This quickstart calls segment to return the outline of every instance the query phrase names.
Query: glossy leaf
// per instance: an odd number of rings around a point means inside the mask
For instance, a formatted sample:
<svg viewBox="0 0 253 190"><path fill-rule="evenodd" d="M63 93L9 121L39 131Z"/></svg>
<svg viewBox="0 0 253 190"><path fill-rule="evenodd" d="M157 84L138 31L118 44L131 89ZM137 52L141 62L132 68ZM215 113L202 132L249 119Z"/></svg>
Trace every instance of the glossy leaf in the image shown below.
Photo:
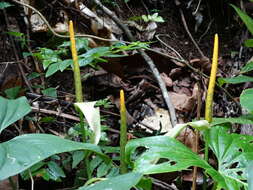
<svg viewBox="0 0 253 190"><path fill-rule="evenodd" d="M90 185L86 187L82 187L77 190L129 190L139 182L142 176L142 174L138 173L126 173L128 174L121 175L114 177L108 179L94 184Z"/></svg>
<svg viewBox="0 0 253 190"><path fill-rule="evenodd" d="M158 136L132 140L127 144L126 151L126 160L132 165L135 172L139 172L145 174L152 174L170 172L184 170L191 166L197 166L204 169L206 173L212 177L217 183L219 188L233 190L237 190L241 188L248 189L248 185L245 181L247 180L246 171L247 163L253 159L253 137L249 136L234 134L228 134L226 130L220 126L218 127L212 127L209 132L205 132L207 141L208 143L210 140L210 146L217 158L218 162L218 170L216 170L189 149L175 139L164 136ZM141 154L137 152L142 150Z"/></svg>
<svg viewBox="0 0 253 190"><path fill-rule="evenodd" d="M246 167L247 167L249 162L253 160L253 136L242 135L236 134L231 134L227 133L226 129L220 126L212 127L210 131L206 136L209 142L209 146L212 150L216 156L218 161L218 171L220 175L222 175L227 187L226 189L233 190L244 189L248 189L248 184L246 183L247 177Z"/></svg>
<svg viewBox="0 0 253 190"><path fill-rule="evenodd" d="M52 97L57 98L57 92L56 88L48 88L43 90L42 91L43 95L47 96L51 96Z"/></svg>
<svg viewBox="0 0 253 190"><path fill-rule="evenodd" d="M51 135L43 134L27 134L29 135L24 135L16 137L9 141L0 144L0 150L2 153L0 156L0 165L2 162L2 166L0 168L0 180L4 179L17 174L27 169L33 165L55 154L77 150L88 150L94 152L102 157L108 161L109 161L109 158L103 154L98 146L92 144L86 143L81 143L63 139L59 137Z"/></svg>
<svg viewBox="0 0 253 190"><path fill-rule="evenodd" d="M253 70L253 62L251 62L253 61L249 62L241 69L240 73L245 73Z"/></svg>
<svg viewBox="0 0 253 190"><path fill-rule="evenodd" d="M7 127L10 125L23 117L31 111L30 105L25 97L21 97L17 99L13 100L9 100L2 97L0 97L0 103L1 107L0 112L0 133Z"/></svg>
<svg viewBox="0 0 253 190"><path fill-rule="evenodd" d="M252 35L253 35L253 19L244 12L235 6L233 5L231 5L235 10L242 20L246 26L248 30L249 30Z"/></svg>
<svg viewBox="0 0 253 190"><path fill-rule="evenodd" d="M218 78L218 82L221 87L223 84L229 83L232 84L237 84L247 82L253 82L253 77L251 77L243 75L240 75L235 77L229 78Z"/></svg>
<svg viewBox="0 0 253 190"><path fill-rule="evenodd" d="M253 190L253 179L252 181L253 177L253 161L250 161L247 167L247 171L248 181L249 190Z"/></svg>
<svg viewBox="0 0 253 190"><path fill-rule="evenodd" d="M253 112L253 88L249 88L251 89L247 89L242 92L240 96L240 102L242 107L250 111L251 112Z"/></svg>
<svg viewBox="0 0 253 190"><path fill-rule="evenodd" d="M126 158L128 163L132 163L135 171L140 173L147 174L163 173L168 172L179 171L195 165L204 168L208 169L213 170L211 166L185 146L176 139L165 136L153 136L155 137L150 137L133 140L127 143L126 150ZM146 149L144 153L133 162L132 156L136 149L142 147Z"/></svg>
<svg viewBox="0 0 253 190"><path fill-rule="evenodd" d="M19 93L21 89L21 86L17 86L15 87L6 89L4 92L5 92L7 98L12 99L13 99L17 98Z"/></svg>
<svg viewBox="0 0 253 190"><path fill-rule="evenodd" d="M253 47L253 39L247 39L246 41L245 39L244 45L247 47Z"/></svg>
<svg viewBox="0 0 253 190"><path fill-rule="evenodd" d="M249 115L243 115L239 117L233 118L213 118L212 123L211 121L211 126L217 125L225 123L230 123L245 124L253 124L253 115L251 114L247 114Z"/></svg>

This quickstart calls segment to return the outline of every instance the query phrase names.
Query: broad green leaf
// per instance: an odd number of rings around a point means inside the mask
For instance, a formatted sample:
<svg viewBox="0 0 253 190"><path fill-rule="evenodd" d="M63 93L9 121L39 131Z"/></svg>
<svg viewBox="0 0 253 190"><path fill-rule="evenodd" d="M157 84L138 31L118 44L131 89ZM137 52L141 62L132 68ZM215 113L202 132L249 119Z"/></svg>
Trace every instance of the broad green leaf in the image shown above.
<svg viewBox="0 0 253 190"><path fill-rule="evenodd" d="M245 124L253 124L253 115L251 114L247 114L249 115L243 115L239 117L235 118L213 118L211 124L211 126L213 126L225 123L230 123Z"/></svg>
<svg viewBox="0 0 253 190"><path fill-rule="evenodd" d="M59 63L52 63L54 64L50 64L46 73L45 77L48 77L52 75L58 71L60 70L59 67Z"/></svg>
<svg viewBox="0 0 253 190"><path fill-rule="evenodd" d="M8 141L0 144L0 149L4 150L5 154L0 154L0 160L4 160L4 161L0 170L0 180L4 179L17 174L27 169L33 165L55 154L72 151L79 150L88 150L97 154L103 157L106 161L110 161L108 157L102 153L99 147L95 145L87 143L81 143L63 139L59 137L53 135L43 134L29 134L27 135L22 135Z"/></svg>
<svg viewBox="0 0 253 190"><path fill-rule="evenodd" d="M60 63L59 64L59 70L62 72L67 68L73 64L73 60L71 59L67 59L65 60Z"/></svg>
<svg viewBox="0 0 253 190"><path fill-rule="evenodd" d="M40 76L42 74L35 72L33 72L26 77L28 78L26 79L31 80Z"/></svg>
<svg viewBox="0 0 253 190"><path fill-rule="evenodd" d="M88 51L89 49L88 45L89 43L88 39L86 38L76 38L76 48L79 53L80 50L84 50ZM66 41L64 42L59 47L63 48L61 47L70 47L70 41Z"/></svg>
<svg viewBox="0 0 253 190"><path fill-rule="evenodd" d="M29 170L26 170L20 174L22 178L22 179L27 180L30 178L30 174L31 172L32 176L36 176L34 175L43 167L48 163L42 161L40 162L39 162L35 164L31 167L30 166Z"/></svg>
<svg viewBox="0 0 253 190"><path fill-rule="evenodd" d="M92 57L86 57L88 58L83 57L79 57L81 58L78 58L78 62L80 66L80 67L87 66L87 65L92 63L94 60Z"/></svg>
<svg viewBox="0 0 253 190"><path fill-rule="evenodd" d="M26 98L25 97L21 97L17 99L13 100L9 100L4 98L0 96L0 103L1 107L0 112L0 133L7 127L13 123L20 119L29 113L31 110L30 106Z"/></svg>
<svg viewBox="0 0 253 190"><path fill-rule="evenodd" d="M51 96L52 97L57 98L57 90L54 88L48 88L43 90L42 91L43 95L47 96Z"/></svg>
<svg viewBox="0 0 253 190"><path fill-rule="evenodd" d="M13 5L7 2L0 2L0 9L4 9L9 7L12 6L13 6Z"/></svg>
<svg viewBox="0 0 253 190"><path fill-rule="evenodd" d="M252 35L253 35L253 19L244 12L240 10L240 9L235 6L231 4L231 5L235 10L242 20L246 26L248 30L249 30Z"/></svg>
<svg viewBox="0 0 253 190"><path fill-rule="evenodd" d="M242 92L240 96L240 103L242 107L250 111L251 112L253 112L253 88L249 88L251 89L247 89Z"/></svg>
<svg viewBox="0 0 253 190"><path fill-rule="evenodd" d="M143 177L139 182L136 187L141 189L144 190L152 190L152 179L151 179L147 177Z"/></svg>
<svg viewBox="0 0 253 190"><path fill-rule="evenodd" d="M72 163L72 168L75 168L84 158L85 157L85 153L82 151L75 151L72 155L73 162ZM99 158L102 160L100 157Z"/></svg>
<svg viewBox="0 0 253 190"><path fill-rule="evenodd" d="M94 134L93 136L92 143L97 144L98 144L99 141L101 136L101 127L100 114L99 107L94 107L96 103L96 101L92 101L94 102L89 102L75 103L76 106L81 110L84 115L86 120Z"/></svg>
<svg viewBox="0 0 253 190"><path fill-rule="evenodd" d="M138 173L126 173L128 174L121 175L107 179L103 181L90 185L86 187L81 187L77 190L129 190L139 182L142 176L142 174Z"/></svg>
<svg viewBox="0 0 253 190"><path fill-rule="evenodd" d="M145 174L151 174L169 172L184 170L192 166L197 166L204 169L206 173L212 177L217 183L220 188L232 190L237 190L241 187L247 188L245 171L248 161L253 160L253 137L234 134L227 134L223 128L219 126L220 127L212 127L206 137L210 143L211 148L217 157L219 163L218 172L196 154L175 139L164 136L158 136L132 140L126 146L126 160L133 165L133 171ZM141 150L143 153L136 157L137 150Z"/></svg>
<svg viewBox="0 0 253 190"><path fill-rule="evenodd" d="M248 180L247 179L248 182L249 190L253 190L253 179L252 181L253 177L253 161L250 161L248 164L247 168L247 172Z"/></svg>
<svg viewBox="0 0 253 190"><path fill-rule="evenodd" d="M48 164L48 168L47 170L50 175L51 179L56 180L54 181L59 180L60 180L60 177L66 177L64 171L63 172L62 168L59 167L57 163L53 161L49 161Z"/></svg>
<svg viewBox="0 0 253 190"><path fill-rule="evenodd" d="M231 134L227 133L226 129L221 126L217 126L211 128L210 132L206 134L206 137L209 142L210 147L216 156L218 161L218 170L219 174L223 176L225 182L227 187L229 187L225 189L233 190L244 189L248 189L248 184L246 183L247 177L246 167L247 167L249 162L253 160L253 136L242 135L236 134Z"/></svg>
<svg viewBox="0 0 253 190"><path fill-rule="evenodd" d="M218 82L221 87L223 84L229 83L232 84L237 84L247 82L253 82L253 77L251 77L243 75L240 75L235 77L229 78L218 78Z"/></svg>
<svg viewBox="0 0 253 190"><path fill-rule="evenodd" d="M251 62L253 61L249 62L241 69L240 73L245 73L253 70L253 62Z"/></svg>
<svg viewBox="0 0 253 190"><path fill-rule="evenodd" d="M97 177L99 178L105 176L109 171L112 166L110 165L112 164L108 164L104 162L97 168Z"/></svg>
<svg viewBox="0 0 253 190"><path fill-rule="evenodd" d="M20 86L18 86L11 88L7 89L4 91L7 97L7 98L12 99L13 99L17 98L21 88Z"/></svg>
<svg viewBox="0 0 253 190"><path fill-rule="evenodd" d="M196 166L207 169L214 170L206 161L202 159L188 148L181 143L176 139L165 136L153 136L155 137L150 137L132 140L127 143L126 148L126 158L128 163L134 163L134 171L145 174L150 174L170 172L183 170L191 166ZM135 153L137 148L141 148L142 147L146 149L144 153L133 162L132 157L133 153Z"/></svg>
<svg viewBox="0 0 253 190"><path fill-rule="evenodd" d="M248 39L244 41L244 44L245 46L250 48L253 47L253 39Z"/></svg>
<svg viewBox="0 0 253 190"><path fill-rule="evenodd" d="M103 56L107 56L105 55L110 54L110 47L96 47L98 48L94 48L89 50L85 53L79 56L80 57L87 58L92 57L94 59L99 58Z"/></svg>

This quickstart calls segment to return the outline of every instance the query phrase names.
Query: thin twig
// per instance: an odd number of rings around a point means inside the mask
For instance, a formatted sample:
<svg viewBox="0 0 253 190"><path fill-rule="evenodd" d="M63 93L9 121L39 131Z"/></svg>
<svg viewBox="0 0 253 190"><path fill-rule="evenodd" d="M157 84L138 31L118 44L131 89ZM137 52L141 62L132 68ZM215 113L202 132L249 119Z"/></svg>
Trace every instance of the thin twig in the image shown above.
<svg viewBox="0 0 253 190"><path fill-rule="evenodd" d="M56 115L56 116L72 120L80 122L78 121L80 121L79 117L74 116L69 114L64 113L60 113L56 111L44 109L37 108L35 107L31 107L33 112L43 113L52 115Z"/></svg>
<svg viewBox="0 0 253 190"><path fill-rule="evenodd" d="M153 74L157 81L161 90L163 97L170 114L171 123L173 127L177 124L177 120L176 116L175 109L170 99L169 94L167 90L166 86L160 75L160 74L153 61L142 49L137 50L144 59L153 73ZM94 3L98 6L122 29L125 33L129 39L131 41L135 41L135 39L126 25L124 25L122 21L107 8L98 0L93 0Z"/></svg>
<svg viewBox="0 0 253 190"><path fill-rule="evenodd" d="M192 42L198 51L201 56L201 57L205 57L204 53L202 51L199 47L195 40L191 34L188 27L186 22L185 17L181 8L179 8L179 10L183 24L186 31Z"/></svg>
<svg viewBox="0 0 253 190"><path fill-rule="evenodd" d="M26 84L29 90L29 91L33 93L34 92L29 81L28 80L25 75L25 73L21 64L19 62L18 67L21 73L22 77ZM19 57L15 44L14 40L12 36L9 36L10 40L11 40L12 46L16 61L19 61ZM7 14L4 8L3 11L5 19L6 24L9 29L10 24L9 23Z"/></svg>

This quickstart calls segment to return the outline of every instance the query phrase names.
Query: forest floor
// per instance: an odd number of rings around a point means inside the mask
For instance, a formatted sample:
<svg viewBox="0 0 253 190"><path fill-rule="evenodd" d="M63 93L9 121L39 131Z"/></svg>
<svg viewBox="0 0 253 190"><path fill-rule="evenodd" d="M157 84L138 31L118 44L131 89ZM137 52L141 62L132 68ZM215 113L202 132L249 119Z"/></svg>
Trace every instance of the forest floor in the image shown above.
<svg viewBox="0 0 253 190"><path fill-rule="evenodd" d="M127 4L120 0L101 1L121 19L122 23L126 24L137 41L148 42L151 49L161 52L146 51L155 63L166 86L175 109L178 123L190 122L197 117L197 96L201 93L201 117L204 117L205 98L211 65L214 35L219 33L219 67L217 77L231 77L237 74L242 66L251 58L251 50L242 46L243 41L248 38L248 33L242 29L243 24L239 20L228 3L221 4L222 7L211 8L204 2L197 7L198 2L182 1L180 5L176 5L174 1L131 1ZM69 131L78 121L78 115L72 105L75 101L75 93L72 69L57 72L51 76L45 77L46 70L44 70L40 61L28 54L35 53L40 48L56 49L64 40L54 36L47 27L35 32L30 30L31 25L25 22L24 14L33 15L31 10L24 12L23 7L16 4L4 11L0 9L0 90L1 96L9 96L6 90L17 86L21 87L18 96L26 96L33 106L33 110L26 119L3 131L0 137L1 143L21 134L32 133L47 133L65 137L69 135ZM85 101L91 101L100 100L109 101L110 105L105 104L101 108L102 123L105 127L104 132L106 145L115 147L119 145L119 90L124 89L126 98L127 118L129 138L137 138L163 134L171 128L170 116L162 95L161 90L153 73L140 55L135 51L126 51L124 57L102 57L107 62L100 62L95 66L80 67L83 81ZM78 9L76 5L67 1L41 1L37 0L31 5L41 12L53 27L61 22L64 27L65 20L73 20L77 34L86 33L104 38L108 38L112 34L120 40L129 41L126 34L97 7L90 3L84 4L103 21L107 24L108 28L100 26ZM229 117L241 115L241 109L238 105L238 99L241 91L252 84L247 84L241 85L227 85L215 89L213 112L214 117ZM185 189L189 189L192 179L192 172L184 172L180 173L172 173L152 176L160 181L172 184L177 178ZM36 178L36 189L63 189L71 186L74 177L69 173L65 182L47 182ZM194 150L195 136L193 130L189 129L180 134L179 140ZM145 22L138 17L142 15L151 15L156 13L163 18L164 22ZM111 46L109 42L94 40L95 45L90 43L90 47ZM20 180L20 188L29 189L30 182ZM7 31L15 31L24 34L24 38L7 33ZM235 127L234 130L239 133L249 133ZM220 15L215 16L212 10L217 8ZM163 189L159 184L153 189ZM135 22L130 22L130 18L136 18ZM191 36L196 42L197 46L192 42ZM202 177L200 172L199 177L200 185ZM188 62L184 65L183 60ZM10 36L14 39L12 43ZM161 54L172 56L167 57ZM151 27L150 31L146 27ZM51 93L46 90L51 89ZM202 143L198 149L202 148Z"/></svg>

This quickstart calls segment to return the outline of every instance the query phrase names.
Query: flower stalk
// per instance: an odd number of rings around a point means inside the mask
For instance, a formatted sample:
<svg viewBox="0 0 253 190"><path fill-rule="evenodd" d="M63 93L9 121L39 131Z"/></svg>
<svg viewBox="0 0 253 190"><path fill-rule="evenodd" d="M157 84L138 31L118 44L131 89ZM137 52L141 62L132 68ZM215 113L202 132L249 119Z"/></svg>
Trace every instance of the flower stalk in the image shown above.
<svg viewBox="0 0 253 190"><path fill-rule="evenodd" d="M122 90L120 90L120 114L121 118L120 135L120 173L122 174L127 173L127 164L125 160L125 147L127 143L127 128L126 113L125 100L124 95L124 91Z"/></svg>
<svg viewBox="0 0 253 190"><path fill-rule="evenodd" d="M216 79L216 75L218 66L218 34L215 34L214 43L213 54L211 72L209 82L209 83L206 100L205 115L205 120L206 120L210 123L212 122L213 114L213 99L215 83ZM205 139L204 159L208 162L208 149L209 143L207 139ZM204 174L204 182L203 189L206 190L207 188L207 183L206 178L207 178Z"/></svg>

